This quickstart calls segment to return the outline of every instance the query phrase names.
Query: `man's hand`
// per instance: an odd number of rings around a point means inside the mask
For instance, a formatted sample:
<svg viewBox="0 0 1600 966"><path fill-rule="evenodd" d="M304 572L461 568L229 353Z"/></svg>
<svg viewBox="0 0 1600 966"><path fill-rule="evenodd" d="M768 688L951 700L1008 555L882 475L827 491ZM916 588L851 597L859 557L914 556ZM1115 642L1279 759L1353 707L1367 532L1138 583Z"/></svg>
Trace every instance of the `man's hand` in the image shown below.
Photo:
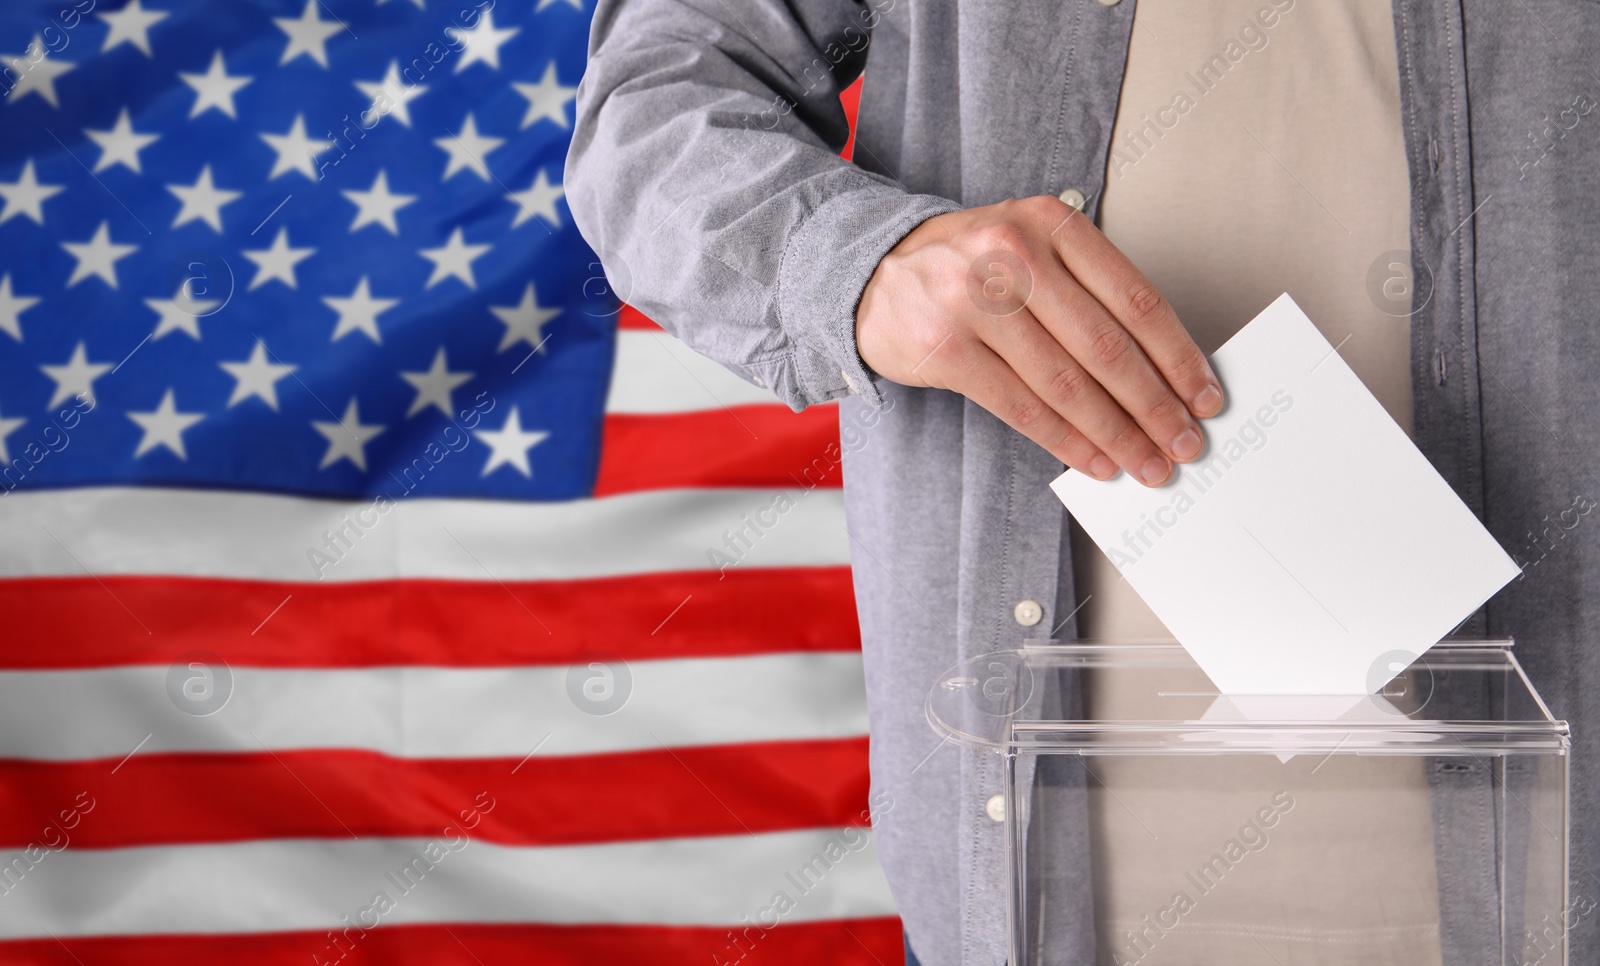
<svg viewBox="0 0 1600 966"><path fill-rule="evenodd" d="M948 389L967 396L1070 466L1100 479L1110 479L1120 466L1147 485L1158 486L1170 477L1173 461L1188 462L1204 448L1197 418L1215 415L1224 404L1220 385L1206 360L1161 294L1088 218L1054 197L1040 196L935 216L917 227L881 260L865 289L856 314L856 338L863 361L881 376L904 385Z"/></svg>

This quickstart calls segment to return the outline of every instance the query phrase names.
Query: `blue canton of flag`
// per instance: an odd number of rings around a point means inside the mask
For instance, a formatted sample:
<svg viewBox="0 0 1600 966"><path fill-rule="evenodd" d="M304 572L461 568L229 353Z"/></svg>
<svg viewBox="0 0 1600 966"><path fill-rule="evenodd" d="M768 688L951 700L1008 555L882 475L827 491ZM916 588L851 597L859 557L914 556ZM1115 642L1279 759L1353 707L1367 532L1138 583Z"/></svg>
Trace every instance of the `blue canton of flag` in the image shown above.
<svg viewBox="0 0 1600 966"><path fill-rule="evenodd" d="M591 492L613 351L615 308L563 203L560 181L589 26L581 0L86 0L12 0L0 19L0 420L1 494L20 488L120 484L254 489L325 496L572 498Z"/></svg>

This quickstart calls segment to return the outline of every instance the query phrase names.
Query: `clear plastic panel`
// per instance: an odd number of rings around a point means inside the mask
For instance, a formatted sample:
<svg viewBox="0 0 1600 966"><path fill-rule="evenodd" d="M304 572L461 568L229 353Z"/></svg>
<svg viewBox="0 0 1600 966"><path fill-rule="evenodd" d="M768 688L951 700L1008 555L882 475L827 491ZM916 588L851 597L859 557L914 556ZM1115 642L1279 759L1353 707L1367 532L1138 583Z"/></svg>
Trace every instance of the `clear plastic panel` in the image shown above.
<svg viewBox="0 0 1600 966"><path fill-rule="evenodd" d="M1565 932L1584 912L1569 906L1567 891L1567 728L1549 715L1505 642L1448 642L1434 648L1371 695L1222 696L1175 644L1049 644L993 654L953 667L928 694L928 719L941 735L1006 756L1011 963L1351 965L1565 966Z"/></svg>

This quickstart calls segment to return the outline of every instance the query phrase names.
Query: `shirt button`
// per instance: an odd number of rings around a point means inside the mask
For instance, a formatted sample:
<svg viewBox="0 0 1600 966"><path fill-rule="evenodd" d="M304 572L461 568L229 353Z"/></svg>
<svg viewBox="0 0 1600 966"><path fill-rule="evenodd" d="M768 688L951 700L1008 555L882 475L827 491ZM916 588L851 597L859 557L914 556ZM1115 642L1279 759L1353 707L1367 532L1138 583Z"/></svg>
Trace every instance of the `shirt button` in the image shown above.
<svg viewBox="0 0 1600 966"><path fill-rule="evenodd" d="M1074 208L1081 211L1085 202L1085 195L1080 191L1073 188L1069 188L1062 191L1058 196L1060 200Z"/></svg>
<svg viewBox="0 0 1600 966"><path fill-rule="evenodd" d="M1109 7L1117 5L1121 0L1099 0L1100 4L1104 6Z"/></svg>
<svg viewBox="0 0 1600 966"><path fill-rule="evenodd" d="M1005 818L1005 800L1003 794L995 794L988 799L985 805L985 812L990 819L996 822L1003 822Z"/></svg>
<svg viewBox="0 0 1600 966"><path fill-rule="evenodd" d="M1016 604L1014 608L1014 618L1019 625L1026 627L1032 627L1041 621L1043 614L1041 605L1032 599L1024 599Z"/></svg>

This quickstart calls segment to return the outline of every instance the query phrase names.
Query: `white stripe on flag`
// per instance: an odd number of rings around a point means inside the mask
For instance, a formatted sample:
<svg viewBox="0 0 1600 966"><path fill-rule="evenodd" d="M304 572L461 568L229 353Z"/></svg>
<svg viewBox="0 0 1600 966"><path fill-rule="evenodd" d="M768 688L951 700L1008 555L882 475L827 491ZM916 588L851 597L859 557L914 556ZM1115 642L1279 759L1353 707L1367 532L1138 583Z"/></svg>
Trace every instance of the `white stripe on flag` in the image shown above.
<svg viewBox="0 0 1600 966"><path fill-rule="evenodd" d="M356 922L381 890L394 902L382 925L438 923L630 923L731 926L754 922L780 889L795 903L782 922L894 915L894 907L867 832L816 828L793 832L564 846L513 847L448 835L459 851L443 853L430 871L426 860L406 879L402 872L432 839L288 840L50 852L19 876L13 870L0 921L0 938L330 930ZM29 864L20 852L7 852L0 859L15 871ZM833 842L835 862L823 854Z"/></svg>
<svg viewBox="0 0 1600 966"><path fill-rule="evenodd" d="M842 493L839 489L792 490L710 489L659 490L557 503L473 500L405 499L380 514L371 500L337 501L254 493L131 487L69 489L0 495L0 533L6 536L0 576L150 574L290 581L425 578L508 581L562 579L716 569L708 550L732 556L729 533L744 530L731 546L743 553L742 566L767 567L845 565L849 562ZM347 528L342 560L318 565L312 551L329 555L327 532L347 526L371 526L355 538Z"/></svg>
<svg viewBox="0 0 1600 966"><path fill-rule="evenodd" d="M606 406L608 413L651 414L720 409L726 407L755 404L780 405L772 391L745 382L717 363L697 353L673 336L657 331L623 329L618 332L616 358Z"/></svg>
<svg viewBox="0 0 1600 966"><path fill-rule="evenodd" d="M646 749L856 736L867 732L862 663L858 652L812 652L743 657L634 661L602 671L588 665L475 669L400 667L328 670L232 668L227 703L204 718L183 712L170 692L167 666L132 666L89 670L0 672L0 757L49 760L120 759L138 746L138 754L165 751L260 752L263 746L272 750L353 748L412 758L523 757L536 747L540 756L590 754ZM612 695L627 694L619 711L598 716L582 709L605 710L581 692L584 681L593 681L591 694L604 700L607 672ZM214 669L210 684L182 666L175 671L178 682L194 677L197 687L223 688Z"/></svg>

